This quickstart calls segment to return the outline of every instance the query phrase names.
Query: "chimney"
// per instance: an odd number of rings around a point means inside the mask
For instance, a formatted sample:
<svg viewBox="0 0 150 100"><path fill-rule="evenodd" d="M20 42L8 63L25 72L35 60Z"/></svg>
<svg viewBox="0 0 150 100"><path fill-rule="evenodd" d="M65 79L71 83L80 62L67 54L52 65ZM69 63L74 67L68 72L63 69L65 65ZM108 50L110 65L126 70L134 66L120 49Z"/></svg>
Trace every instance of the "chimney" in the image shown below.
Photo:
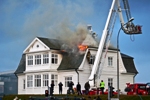
<svg viewBox="0 0 150 100"><path fill-rule="evenodd" d="M91 25L87 25L87 28L90 34L94 33L93 32L92 27Z"/></svg>

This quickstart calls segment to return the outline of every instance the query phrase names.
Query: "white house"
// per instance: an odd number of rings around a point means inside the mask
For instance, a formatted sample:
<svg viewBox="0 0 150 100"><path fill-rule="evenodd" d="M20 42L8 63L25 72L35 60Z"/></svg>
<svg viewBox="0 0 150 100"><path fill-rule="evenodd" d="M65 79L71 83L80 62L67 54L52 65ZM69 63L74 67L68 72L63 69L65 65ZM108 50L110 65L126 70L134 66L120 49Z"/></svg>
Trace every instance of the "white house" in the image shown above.
<svg viewBox="0 0 150 100"><path fill-rule="evenodd" d="M79 80L80 83L83 91L85 82L87 82L91 73L92 68L98 47L96 42L92 36L92 35L88 34L86 39L83 41L84 47L85 45L84 50L80 51L80 50L69 48L63 44L66 44L62 41L56 39L52 39L40 37L36 37L28 46L23 52L19 65L15 72L15 73L18 77L18 94L44 94L46 89L50 86L52 80L54 81L55 85L54 90L54 94L58 94L58 83L61 82L63 83L63 93L66 94L67 92L68 86L67 88L68 81L73 81L75 85L74 84L74 88ZM97 82L101 81L99 80L104 80L105 84L106 84L105 89L107 89L107 84L110 83L116 90L117 88L117 49L113 47L109 47L105 60L103 62L103 67L101 71L98 70L97 73L98 78L96 78ZM133 57L120 53L119 56L119 86L121 91L123 92L125 87L126 83L134 83L134 79L137 73L138 73L136 69L134 64ZM93 39L92 41L90 40L89 42L89 39Z"/></svg>

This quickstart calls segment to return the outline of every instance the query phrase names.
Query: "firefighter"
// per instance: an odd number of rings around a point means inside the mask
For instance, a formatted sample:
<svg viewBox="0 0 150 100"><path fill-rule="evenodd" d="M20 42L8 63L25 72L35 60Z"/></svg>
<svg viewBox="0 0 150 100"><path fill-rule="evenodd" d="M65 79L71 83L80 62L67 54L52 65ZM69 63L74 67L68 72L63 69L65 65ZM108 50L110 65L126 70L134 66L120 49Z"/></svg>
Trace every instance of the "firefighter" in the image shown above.
<svg viewBox="0 0 150 100"><path fill-rule="evenodd" d="M100 83L100 88L102 92L103 95L104 93L105 84L102 79Z"/></svg>

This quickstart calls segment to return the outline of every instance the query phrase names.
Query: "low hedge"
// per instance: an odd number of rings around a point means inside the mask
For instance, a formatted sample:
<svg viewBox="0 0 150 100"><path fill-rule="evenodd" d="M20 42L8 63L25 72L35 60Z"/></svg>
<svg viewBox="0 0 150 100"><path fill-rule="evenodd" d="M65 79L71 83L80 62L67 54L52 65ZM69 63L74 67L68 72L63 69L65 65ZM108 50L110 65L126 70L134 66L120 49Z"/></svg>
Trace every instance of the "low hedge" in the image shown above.
<svg viewBox="0 0 150 100"><path fill-rule="evenodd" d="M2 100L12 100L17 96L18 98L18 100L20 99L21 100L31 100L31 99L28 98L33 98L32 100L42 100L46 100L46 98L50 98L53 99L49 96L50 97L45 97L45 95L4 95L6 96L3 96ZM95 100L93 99L97 98L98 95L84 95L80 96L76 95L66 95L62 94L64 95L54 95L53 98L54 96L56 100L81 100L82 97L83 99L83 97L87 100ZM150 95L141 95L143 96L137 95L132 95L134 96L130 95L120 95L119 97L120 99L118 100L150 100ZM109 95L99 95L102 100L107 100L108 96ZM117 98L117 95L116 95L112 98Z"/></svg>

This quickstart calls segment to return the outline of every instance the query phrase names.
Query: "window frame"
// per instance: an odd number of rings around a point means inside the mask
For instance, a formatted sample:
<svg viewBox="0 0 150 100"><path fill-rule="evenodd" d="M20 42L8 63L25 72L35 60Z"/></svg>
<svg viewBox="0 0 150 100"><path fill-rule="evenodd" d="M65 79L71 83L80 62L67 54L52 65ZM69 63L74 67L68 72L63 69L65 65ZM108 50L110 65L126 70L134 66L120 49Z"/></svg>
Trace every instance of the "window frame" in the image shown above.
<svg viewBox="0 0 150 100"><path fill-rule="evenodd" d="M34 87L41 87L41 74L37 74L35 75L34 76Z"/></svg>
<svg viewBox="0 0 150 100"><path fill-rule="evenodd" d="M44 53L43 56L43 64L49 64L49 53Z"/></svg>
<svg viewBox="0 0 150 100"><path fill-rule="evenodd" d="M58 84L58 75L56 74L51 74L51 83L53 80L56 87Z"/></svg>
<svg viewBox="0 0 150 100"><path fill-rule="evenodd" d="M65 76L65 87L68 87L69 84L68 83L72 81L72 76Z"/></svg>
<svg viewBox="0 0 150 100"><path fill-rule="evenodd" d="M41 65L42 61L41 63L41 54L36 54L35 57L34 61L35 59L35 65Z"/></svg>
<svg viewBox="0 0 150 100"><path fill-rule="evenodd" d="M113 86L113 78L108 78L108 86L110 83L110 86Z"/></svg>
<svg viewBox="0 0 150 100"><path fill-rule="evenodd" d="M113 66L113 58L114 57L110 56L108 58L108 66Z"/></svg>
<svg viewBox="0 0 150 100"><path fill-rule="evenodd" d="M28 88L33 87L33 75L27 75L27 86Z"/></svg>
<svg viewBox="0 0 150 100"><path fill-rule="evenodd" d="M23 79L23 89L26 89L26 81L27 80Z"/></svg>
<svg viewBox="0 0 150 100"><path fill-rule="evenodd" d="M28 66L32 66L33 64L33 59L34 61L33 55L27 55L27 64Z"/></svg>
<svg viewBox="0 0 150 100"><path fill-rule="evenodd" d="M89 64L94 64L95 59L95 55L90 55L90 59Z"/></svg>
<svg viewBox="0 0 150 100"><path fill-rule="evenodd" d="M54 64L58 64L58 54L52 53L51 56L51 63Z"/></svg>
<svg viewBox="0 0 150 100"><path fill-rule="evenodd" d="M42 75L43 77L43 87L49 86L49 74L44 74Z"/></svg>

